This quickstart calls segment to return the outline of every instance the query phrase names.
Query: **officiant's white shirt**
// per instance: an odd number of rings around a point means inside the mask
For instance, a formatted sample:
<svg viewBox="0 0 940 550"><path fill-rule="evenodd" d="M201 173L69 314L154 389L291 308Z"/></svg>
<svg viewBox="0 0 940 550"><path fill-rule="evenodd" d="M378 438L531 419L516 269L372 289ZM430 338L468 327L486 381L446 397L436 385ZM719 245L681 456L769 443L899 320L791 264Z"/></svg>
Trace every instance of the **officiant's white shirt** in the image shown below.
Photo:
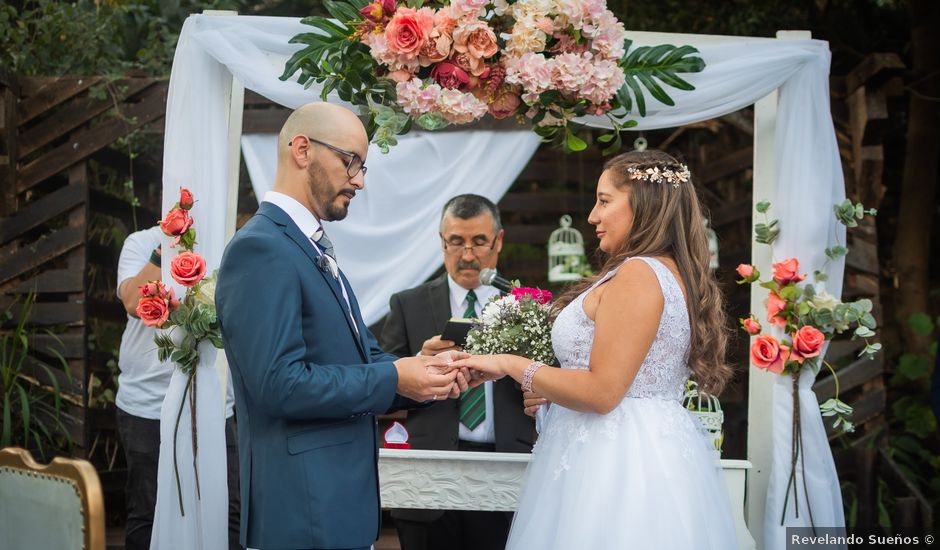
<svg viewBox="0 0 940 550"><path fill-rule="evenodd" d="M472 432L460 422L458 436L460 440L482 443L495 443L495 433L493 395L493 381L484 382L485 400L485 418ZM466 298L469 291L459 285L448 275L447 279L449 288L450 304L452 317L463 317L468 305ZM492 297L499 295L499 290L491 286L482 285L474 289L477 299L475 305L476 317L479 318L483 307L489 302Z"/></svg>

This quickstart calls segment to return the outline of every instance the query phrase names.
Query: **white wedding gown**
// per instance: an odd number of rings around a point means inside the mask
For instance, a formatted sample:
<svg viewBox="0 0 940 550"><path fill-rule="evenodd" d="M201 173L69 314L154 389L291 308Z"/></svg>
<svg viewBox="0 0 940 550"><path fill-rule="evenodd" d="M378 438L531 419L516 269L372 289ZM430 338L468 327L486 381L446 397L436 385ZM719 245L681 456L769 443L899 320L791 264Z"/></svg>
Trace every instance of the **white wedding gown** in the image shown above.
<svg viewBox="0 0 940 550"><path fill-rule="evenodd" d="M694 549L729 550L738 548L729 499L722 479L718 457L696 420L680 404L689 371L686 358L690 337L688 314L681 288L669 269L655 259L635 258L646 261L656 273L664 296L664 307L656 337L631 386L621 403L609 414L582 413L556 405L550 405L529 468L508 543L507 550L592 550L599 549L666 550ZM588 369L595 324L584 314L583 299L588 292L614 275L614 270L570 303L557 317L552 330L553 347L563 369Z"/></svg>

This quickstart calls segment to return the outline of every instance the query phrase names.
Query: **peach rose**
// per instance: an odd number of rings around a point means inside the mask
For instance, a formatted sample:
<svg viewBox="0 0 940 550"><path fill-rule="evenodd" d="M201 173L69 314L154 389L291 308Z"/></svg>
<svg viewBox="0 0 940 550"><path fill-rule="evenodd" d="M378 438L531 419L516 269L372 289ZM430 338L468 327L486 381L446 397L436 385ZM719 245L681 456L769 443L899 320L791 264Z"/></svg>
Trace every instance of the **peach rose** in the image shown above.
<svg viewBox="0 0 940 550"><path fill-rule="evenodd" d="M825 335L813 326L802 326L796 333L793 338L793 344L792 355L795 360L802 364L807 359L819 356L823 345L825 341Z"/></svg>
<svg viewBox="0 0 940 550"><path fill-rule="evenodd" d="M171 276L180 284L187 287L192 287L205 277L206 271L206 263L203 257L192 252L183 252L172 259L170 267Z"/></svg>
<svg viewBox="0 0 940 550"><path fill-rule="evenodd" d="M405 69L401 69L395 71L389 72L386 77L396 82L406 82L411 80L414 76L412 72Z"/></svg>
<svg viewBox="0 0 940 550"><path fill-rule="evenodd" d="M496 38L494 33L487 23L477 20L465 25L457 27L453 32L454 46L455 51L462 53L468 53L473 59L482 59L491 57L497 53L498 49Z"/></svg>
<svg viewBox="0 0 940 550"><path fill-rule="evenodd" d="M489 113L496 119L502 119L512 115L517 111L521 103L521 99L518 93L509 87L501 87L494 96L492 101L488 106Z"/></svg>
<svg viewBox="0 0 940 550"><path fill-rule="evenodd" d="M448 57L451 51L452 39L451 35L445 31L435 27L431 32L427 42L419 51L419 58L421 66L427 66L442 61Z"/></svg>
<svg viewBox="0 0 940 550"><path fill-rule="evenodd" d="M181 188L180 193L179 203L179 207L187 211L191 209L194 203L194 199L193 196L189 190L185 188Z"/></svg>
<svg viewBox="0 0 940 550"><path fill-rule="evenodd" d="M772 265L774 271L773 278L779 285L784 286L791 283L797 283L802 281L806 278L805 274L799 274L799 264L797 259L792 258Z"/></svg>
<svg viewBox="0 0 940 550"><path fill-rule="evenodd" d="M169 211L164 219L158 222L163 232L168 236L180 236L187 232L193 224L193 220L189 215L187 211L182 208L177 207Z"/></svg>
<svg viewBox="0 0 940 550"><path fill-rule="evenodd" d="M388 44L388 49L393 53L408 59L414 59L426 43L433 28L433 12L425 9L417 10L405 7L397 9L385 29L385 34Z"/></svg>
<svg viewBox="0 0 940 550"><path fill-rule="evenodd" d="M767 301L767 320L772 324L781 328L786 326L786 318L781 315L787 307L787 302L777 294L774 292L770 292Z"/></svg>
<svg viewBox="0 0 940 550"><path fill-rule="evenodd" d="M146 296L139 300L136 310L136 314L146 326L153 327L161 327L167 320L170 313L170 306L167 300L161 296Z"/></svg>
<svg viewBox="0 0 940 550"><path fill-rule="evenodd" d="M760 333L762 329L761 325L757 320L752 317L745 319L740 319L740 322L745 331L752 335L756 335Z"/></svg>
<svg viewBox="0 0 940 550"><path fill-rule="evenodd" d="M788 347L779 343L774 337L767 335L762 335L757 337L751 347L750 354L751 362L758 368L764 369L777 374L781 374L790 355L790 351Z"/></svg>

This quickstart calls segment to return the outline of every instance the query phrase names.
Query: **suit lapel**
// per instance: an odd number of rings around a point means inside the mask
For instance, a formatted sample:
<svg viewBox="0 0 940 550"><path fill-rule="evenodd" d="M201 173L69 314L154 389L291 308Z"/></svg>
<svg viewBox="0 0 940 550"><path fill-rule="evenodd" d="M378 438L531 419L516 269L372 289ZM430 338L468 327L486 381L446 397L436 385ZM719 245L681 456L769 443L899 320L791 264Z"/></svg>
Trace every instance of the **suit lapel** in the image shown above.
<svg viewBox="0 0 940 550"><path fill-rule="evenodd" d="M448 320L452 317L449 287L447 280L448 274L445 272L443 276L427 287L430 295L429 304L430 302L435 334L440 334Z"/></svg>
<svg viewBox="0 0 940 550"><path fill-rule="evenodd" d="M312 263L311 270L321 275L344 313L345 319L356 340L358 350L362 356L366 358L360 332L358 337L352 318L345 312L349 312L352 301L352 297L348 306L342 294L342 290L338 280L334 278L332 274L320 269L318 265L319 254L308 237L304 235L288 215L276 206L262 202L258 212L282 226L287 237L294 241ZM351 290L347 283L347 288Z"/></svg>
<svg viewBox="0 0 940 550"><path fill-rule="evenodd" d="M368 362L372 361L365 343L365 333L368 329L363 320L358 302L351 290L351 286L344 273L340 269L339 274L349 292L350 305L352 314L358 327L358 338L357 342L364 359Z"/></svg>

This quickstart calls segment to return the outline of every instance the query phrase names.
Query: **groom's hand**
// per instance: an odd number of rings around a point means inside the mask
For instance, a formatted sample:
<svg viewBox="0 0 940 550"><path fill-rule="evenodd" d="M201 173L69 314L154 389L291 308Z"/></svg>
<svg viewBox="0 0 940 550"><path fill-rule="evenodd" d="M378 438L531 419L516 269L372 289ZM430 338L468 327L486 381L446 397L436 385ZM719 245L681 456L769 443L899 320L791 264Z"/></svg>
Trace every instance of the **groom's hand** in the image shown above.
<svg viewBox="0 0 940 550"><path fill-rule="evenodd" d="M398 375L397 393L419 402L446 398L452 391L459 369L446 369L446 361L436 357L417 356L402 358L394 362Z"/></svg>

